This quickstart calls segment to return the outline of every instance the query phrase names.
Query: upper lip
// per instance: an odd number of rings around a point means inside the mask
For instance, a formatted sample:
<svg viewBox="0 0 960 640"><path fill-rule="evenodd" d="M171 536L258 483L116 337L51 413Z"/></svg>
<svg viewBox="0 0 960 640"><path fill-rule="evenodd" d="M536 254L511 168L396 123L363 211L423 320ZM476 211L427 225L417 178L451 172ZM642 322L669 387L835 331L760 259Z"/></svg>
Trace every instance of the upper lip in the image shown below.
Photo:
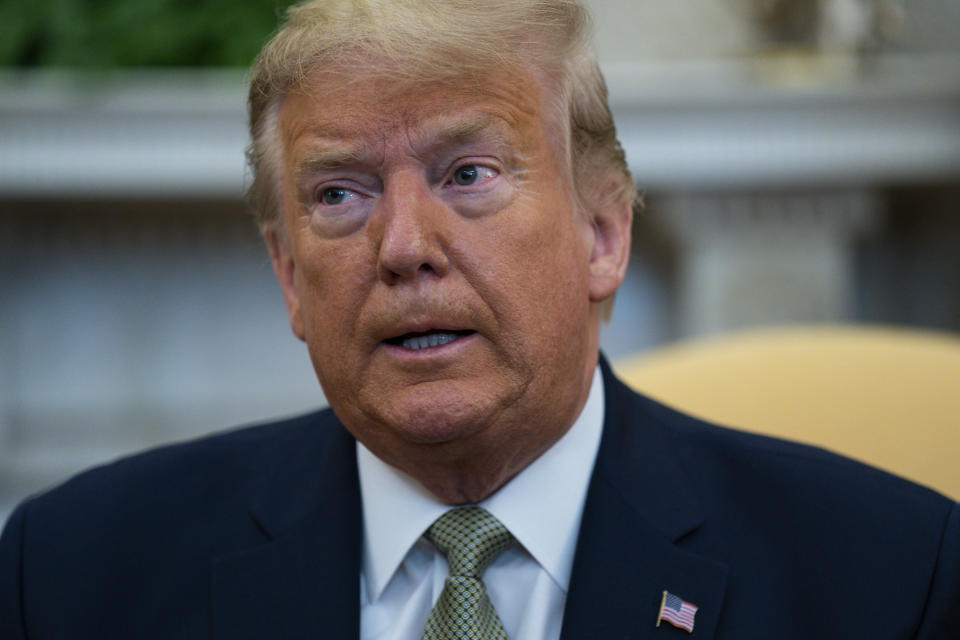
<svg viewBox="0 0 960 640"><path fill-rule="evenodd" d="M365 334L372 340L371 347L401 338L435 332L447 332L456 333L471 332L486 333L486 328L489 324L488 313L482 306L476 304L470 295L456 292L449 295L420 295L412 297L394 298L369 309L365 309L360 319L360 325L366 327Z"/></svg>
<svg viewBox="0 0 960 640"><path fill-rule="evenodd" d="M405 323L391 328L388 334L384 337L383 341L387 341L399 339L409 335L422 335L432 333L457 333L473 331L473 329L454 323L435 321L424 321Z"/></svg>

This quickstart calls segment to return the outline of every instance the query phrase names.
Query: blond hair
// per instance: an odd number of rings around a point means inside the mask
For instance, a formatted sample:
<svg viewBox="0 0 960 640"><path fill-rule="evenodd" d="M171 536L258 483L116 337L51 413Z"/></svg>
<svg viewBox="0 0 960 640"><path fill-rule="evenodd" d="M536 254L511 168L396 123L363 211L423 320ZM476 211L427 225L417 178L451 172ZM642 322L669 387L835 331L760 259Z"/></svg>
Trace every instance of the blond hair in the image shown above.
<svg viewBox="0 0 960 640"><path fill-rule="evenodd" d="M263 49L253 67L248 103L251 138L246 157L253 177L247 194L262 230L282 220L280 186L282 159L277 126L283 97L303 85L309 72L329 66L396 78L397 82L424 82L485 77L492 70L522 65L544 79L552 94L561 151L566 154L576 196L585 209L613 200L634 203L637 189L628 170L609 109L605 82L590 48L590 23L587 11L578 0L310 0L288 9L285 23Z"/></svg>

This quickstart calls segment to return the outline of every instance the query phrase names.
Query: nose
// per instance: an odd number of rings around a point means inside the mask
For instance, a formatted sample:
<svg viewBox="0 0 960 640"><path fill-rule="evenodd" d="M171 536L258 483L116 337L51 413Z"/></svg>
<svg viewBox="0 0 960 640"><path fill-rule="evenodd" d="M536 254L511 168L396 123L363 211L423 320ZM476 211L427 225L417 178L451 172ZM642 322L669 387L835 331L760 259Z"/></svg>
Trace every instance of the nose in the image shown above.
<svg viewBox="0 0 960 640"><path fill-rule="evenodd" d="M385 186L376 217L380 223L374 226L378 239L378 276L384 283L392 285L404 281L426 276L443 277L451 265L446 251L445 226L449 212L443 202L430 188L424 179L414 175L398 175L391 178Z"/></svg>

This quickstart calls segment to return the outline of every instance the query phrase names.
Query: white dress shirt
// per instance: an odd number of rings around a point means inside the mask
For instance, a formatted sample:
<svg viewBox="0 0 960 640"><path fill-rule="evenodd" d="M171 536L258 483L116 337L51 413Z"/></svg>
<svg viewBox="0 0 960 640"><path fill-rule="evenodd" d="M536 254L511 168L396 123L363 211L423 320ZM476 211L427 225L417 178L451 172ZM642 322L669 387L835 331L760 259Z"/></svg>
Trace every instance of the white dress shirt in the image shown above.
<svg viewBox="0 0 960 640"><path fill-rule="evenodd" d="M485 572L483 579L493 604L511 640L558 640L586 493L600 441L604 412L603 380L597 368L585 407L568 433L491 497L479 503L506 526L520 544L502 553ZM431 523L450 508L433 497L413 478L386 464L358 442L357 453L364 522L363 561L361 579L361 640L420 640L427 620L449 574L446 559L422 536Z"/></svg>

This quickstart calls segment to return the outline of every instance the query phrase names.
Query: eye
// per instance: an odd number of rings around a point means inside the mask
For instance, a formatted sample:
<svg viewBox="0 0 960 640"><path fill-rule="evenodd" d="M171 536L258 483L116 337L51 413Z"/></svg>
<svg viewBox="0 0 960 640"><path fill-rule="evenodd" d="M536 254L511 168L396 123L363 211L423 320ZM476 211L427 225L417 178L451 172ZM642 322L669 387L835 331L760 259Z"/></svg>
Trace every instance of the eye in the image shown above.
<svg viewBox="0 0 960 640"><path fill-rule="evenodd" d="M479 174L478 169L476 165L467 165L457 169L454 173L453 179L457 184L465 186L475 183Z"/></svg>
<svg viewBox="0 0 960 640"><path fill-rule="evenodd" d="M317 200L325 205L338 205L353 199L357 194L350 190L342 187L329 187L319 191Z"/></svg>
<svg viewBox="0 0 960 640"><path fill-rule="evenodd" d="M499 173L495 170L485 166L469 164L459 167L454 171L452 179L455 184L462 186L470 186L493 178Z"/></svg>

